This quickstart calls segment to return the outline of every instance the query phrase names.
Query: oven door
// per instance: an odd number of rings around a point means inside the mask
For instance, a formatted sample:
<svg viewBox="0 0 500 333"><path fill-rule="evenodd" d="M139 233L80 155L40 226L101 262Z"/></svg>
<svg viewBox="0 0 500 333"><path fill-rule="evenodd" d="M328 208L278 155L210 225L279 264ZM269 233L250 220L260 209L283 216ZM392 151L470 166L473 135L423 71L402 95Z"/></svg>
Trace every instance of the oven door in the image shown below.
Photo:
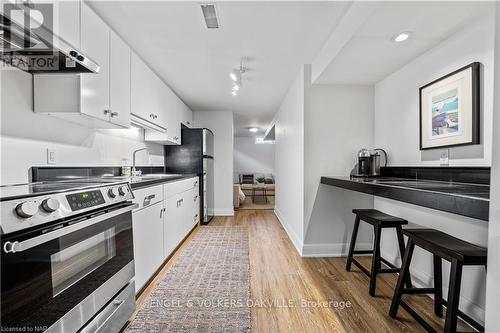
<svg viewBox="0 0 500 333"><path fill-rule="evenodd" d="M53 224L45 229L38 229L25 234L9 235L1 239L1 322L0 331L45 331L76 332L124 287L134 275L133 262L132 211L135 205L129 202L101 211L88 213L73 219Z"/></svg>

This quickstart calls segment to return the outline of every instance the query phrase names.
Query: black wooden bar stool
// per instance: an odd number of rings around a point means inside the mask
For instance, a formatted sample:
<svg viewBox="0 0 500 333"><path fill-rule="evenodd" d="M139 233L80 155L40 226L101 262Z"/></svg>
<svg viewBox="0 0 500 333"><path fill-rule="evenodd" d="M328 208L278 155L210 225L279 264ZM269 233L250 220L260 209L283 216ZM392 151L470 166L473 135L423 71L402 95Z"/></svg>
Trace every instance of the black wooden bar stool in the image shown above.
<svg viewBox="0 0 500 333"><path fill-rule="evenodd" d="M387 260L381 257L380 252L380 248L381 232L383 228L395 228L397 236L401 257L402 258L405 251L405 247L402 232L402 225L408 224L408 221L394 216L389 215L374 209L354 209L353 212L356 216L346 265L346 270L350 271L352 262L364 272L364 273L370 277L369 295L374 296L376 287L377 274L382 273L399 273L400 269ZM355 250L355 246L360 220L371 224L374 228L374 241L372 250ZM362 266L353 256L355 254L372 254L372 261L371 272ZM409 274L406 278L408 288L411 288L411 280ZM381 262L388 266L388 269L381 269Z"/></svg>
<svg viewBox="0 0 500 333"><path fill-rule="evenodd" d="M442 317L443 313L442 307L444 304L447 308L445 322L444 333L456 332L457 322L459 316L468 324L478 331L483 332L484 328L474 320L465 314L458 310L462 272L463 265L484 265L486 268L487 256L487 249L467 242L451 236L443 232L432 229L404 229L403 234L408 236L408 240L402 264L402 271L399 277L392 301L389 313L392 318L396 317L399 305L400 305L429 332L437 332L426 322L406 303L402 299L403 294L435 294L434 307L434 311L437 316ZM410 275L409 270L411 260L415 245L416 245L432 253L434 266L434 288L404 288L403 282L406 277ZM442 258L451 262L451 266L448 297L447 301L443 300L442 295Z"/></svg>

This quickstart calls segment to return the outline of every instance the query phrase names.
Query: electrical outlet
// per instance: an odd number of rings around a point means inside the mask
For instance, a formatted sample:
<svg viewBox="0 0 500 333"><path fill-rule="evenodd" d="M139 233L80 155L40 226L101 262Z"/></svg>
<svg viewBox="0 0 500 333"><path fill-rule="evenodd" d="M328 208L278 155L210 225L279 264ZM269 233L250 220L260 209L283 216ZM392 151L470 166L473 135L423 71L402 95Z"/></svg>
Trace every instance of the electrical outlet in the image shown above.
<svg viewBox="0 0 500 333"><path fill-rule="evenodd" d="M48 148L47 149L47 164L56 164L56 154L55 150Z"/></svg>
<svg viewBox="0 0 500 333"><path fill-rule="evenodd" d="M440 165L443 166L448 166L449 164L449 149L445 149L441 151L440 158Z"/></svg>

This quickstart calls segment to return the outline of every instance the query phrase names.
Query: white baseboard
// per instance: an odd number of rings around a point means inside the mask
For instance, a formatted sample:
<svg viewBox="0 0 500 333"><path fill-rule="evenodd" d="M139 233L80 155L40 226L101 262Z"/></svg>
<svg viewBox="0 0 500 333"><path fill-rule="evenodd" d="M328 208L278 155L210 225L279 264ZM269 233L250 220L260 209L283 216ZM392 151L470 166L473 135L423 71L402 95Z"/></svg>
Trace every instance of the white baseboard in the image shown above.
<svg viewBox="0 0 500 333"><path fill-rule="evenodd" d="M338 257L347 256L349 248L349 243L327 243L323 244L304 244L302 254L303 257ZM372 243L356 243L356 250L371 250L373 246Z"/></svg>
<svg viewBox="0 0 500 333"><path fill-rule="evenodd" d="M484 326L485 310L469 300L461 296L459 302L459 308L465 313ZM411 276L413 286L419 288L426 288L433 287L433 277L421 271L416 271L414 268L410 267ZM394 260L390 259L394 254L381 251L381 256L397 266L400 266L400 261L396 262ZM443 287L443 298L447 300L448 291L448 287ZM435 298L431 293L427 295L433 299Z"/></svg>
<svg viewBox="0 0 500 333"><path fill-rule="evenodd" d="M298 237L295 232L291 229L288 223L277 207L275 207L274 212L277 218L280 222L292 243L296 249L298 253L302 256L302 242Z"/></svg>
<svg viewBox="0 0 500 333"><path fill-rule="evenodd" d="M224 209L219 209L215 208L213 211L213 215L216 216L234 216L234 209L228 209L222 208Z"/></svg>

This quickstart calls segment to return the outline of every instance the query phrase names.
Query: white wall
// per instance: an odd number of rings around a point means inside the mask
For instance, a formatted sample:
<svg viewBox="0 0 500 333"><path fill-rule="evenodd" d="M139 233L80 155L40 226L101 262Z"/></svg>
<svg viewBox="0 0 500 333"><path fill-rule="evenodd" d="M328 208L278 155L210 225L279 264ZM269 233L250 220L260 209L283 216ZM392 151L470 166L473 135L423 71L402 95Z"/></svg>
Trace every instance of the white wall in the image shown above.
<svg viewBox="0 0 500 333"><path fill-rule="evenodd" d="M97 130L85 127L47 115L37 114L32 111L32 76L17 69L3 69L1 73L1 109L0 113L1 121L0 143L1 153L1 184L24 183L28 181L28 169L32 166L47 166L46 149L50 148L56 151L56 166L120 166L122 157L132 159L133 150L147 146L150 152L149 157L144 153L138 153L137 164L142 165L163 165L163 146L143 142L143 131L135 128L111 130Z"/></svg>
<svg viewBox="0 0 500 333"><path fill-rule="evenodd" d="M274 174L274 156L275 150L273 144L255 144L255 137L234 137L234 174L251 173L266 173Z"/></svg>
<svg viewBox="0 0 500 333"><path fill-rule="evenodd" d="M304 84L306 71L310 71L310 66L306 66L307 69L301 68L286 94L275 116L275 164L276 198L275 211L278 218L287 232L299 253L302 253L303 235L304 189L304 98L305 88Z"/></svg>
<svg viewBox="0 0 500 333"><path fill-rule="evenodd" d="M230 216L234 214L233 207L233 116L233 112L217 111L196 111L194 114L194 121L195 127L203 127L211 129L214 134L214 190L215 194L214 201L214 215L222 216L226 215Z"/></svg>
<svg viewBox="0 0 500 333"><path fill-rule="evenodd" d="M313 85L306 90L305 117L305 220L304 228L305 232L304 255L313 256L339 256L347 252L354 220L352 208L373 208L373 196L320 184L320 176L347 176L357 161L357 153L362 147L371 148L373 143L373 87L367 86ZM362 224L357 242L359 248L363 247L370 248L371 231L366 224Z"/></svg>
<svg viewBox="0 0 500 333"><path fill-rule="evenodd" d="M475 61L482 62L481 97L482 101L481 124L481 145L452 148L450 152L450 165L483 166L491 166L494 60L494 44L493 39L494 17L490 15L473 24L468 25L466 29L453 36L448 40L414 60L398 71L375 85L375 146L386 149L389 154L389 164L401 166L439 165L439 150L420 152L418 145L419 132L418 117L418 89L425 84L456 69ZM373 203L376 209L407 219L413 223L441 230L454 236L486 247L488 236L488 223L464 217L382 198L376 197ZM466 268L464 272L460 306L463 311L480 321L484 321L485 287L485 268ZM417 250L412 261L412 273L419 285L432 285L432 256L425 252ZM399 263L397 256L397 242L392 232L388 231L382 234L382 255ZM444 287L447 292L448 279L445 274ZM445 264L444 273L449 274Z"/></svg>
<svg viewBox="0 0 500 333"><path fill-rule="evenodd" d="M450 165L472 165L491 166L491 144L493 105L493 88L494 49L493 31L494 19L493 15L489 15L474 23L467 25L463 31L456 34L408 64L398 71L376 84L375 89L375 146L388 149L390 164L400 166L429 165L439 165L440 150L419 151L419 115L418 92L420 87L436 79L468 64L477 61L482 63L481 76L481 98L482 102L481 125L481 145L474 145L454 148L450 148Z"/></svg>
<svg viewBox="0 0 500 333"><path fill-rule="evenodd" d="M500 196L500 111L500 72L500 34L500 3L496 3L496 33L495 54L497 55L495 59L495 69L494 108L497 112L494 113L493 126L494 129L493 134L492 169L490 213L488 237L488 263L487 284L486 331L491 333L500 332L500 294Z"/></svg>

